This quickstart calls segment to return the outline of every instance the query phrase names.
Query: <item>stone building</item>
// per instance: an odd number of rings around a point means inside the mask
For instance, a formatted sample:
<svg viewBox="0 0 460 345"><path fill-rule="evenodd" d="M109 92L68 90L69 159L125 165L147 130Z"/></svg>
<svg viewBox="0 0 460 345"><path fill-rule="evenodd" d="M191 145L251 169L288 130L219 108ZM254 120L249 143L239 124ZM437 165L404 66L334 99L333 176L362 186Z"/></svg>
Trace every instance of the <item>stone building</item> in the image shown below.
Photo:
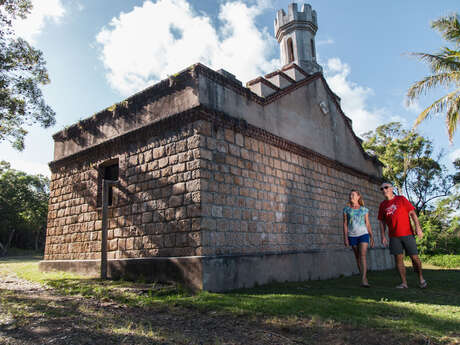
<svg viewBox="0 0 460 345"><path fill-rule="evenodd" d="M381 198L378 188L382 176L380 163L365 153L352 129L351 121L341 110L339 97L331 91L316 60L315 45L317 18L310 6L291 4L287 13L280 9L275 20L275 33L280 45L283 68L243 85L235 76L223 70L214 71L198 63L54 135L55 146L54 159L50 164L52 174L45 256L40 265L41 270L61 269L98 276L101 265L102 229L101 193L103 179L118 180L117 185L110 187L108 198L107 229L108 276L160 280L176 280L198 289L218 291L270 282L329 278L357 271L352 251L343 247L342 230L342 209L346 203L350 189L357 188L362 191L378 243L377 209ZM394 266L386 249L379 247L369 251L369 269L385 269Z"/></svg>

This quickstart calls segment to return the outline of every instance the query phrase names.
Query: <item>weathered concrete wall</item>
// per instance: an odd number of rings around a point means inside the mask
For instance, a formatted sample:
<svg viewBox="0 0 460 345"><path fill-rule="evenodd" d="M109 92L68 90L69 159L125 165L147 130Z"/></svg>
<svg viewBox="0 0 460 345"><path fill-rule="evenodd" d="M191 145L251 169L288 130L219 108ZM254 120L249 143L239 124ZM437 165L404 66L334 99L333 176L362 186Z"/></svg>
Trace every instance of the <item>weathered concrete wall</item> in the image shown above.
<svg viewBox="0 0 460 345"><path fill-rule="evenodd" d="M310 250L286 253L220 256L203 258L203 289L210 291L225 291L238 288L242 288L276 282L301 281L310 280L327 279L359 273L351 249L332 249L328 250ZM393 259L388 253L388 249L377 248L369 251L368 260L369 270L380 270L387 269L393 266Z"/></svg>
<svg viewBox="0 0 460 345"><path fill-rule="evenodd" d="M167 79L131 97L71 126L64 130L55 134L54 159L57 160L101 143L126 133L194 107L199 104L195 80L188 75L189 69L186 69L177 80Z"/></svg>
<svg viewBox="0 0 460 345"><path fill-rule="evenodd" d="M97 206L98 180L98 166L102 163L115 159L119 160L120 185L114 189L113 206L109 206L108 219L108 258L134 258L158 256L184 256L201 254L200 223L199 219L200 213L200 138L196 124L185 124L176 130L148 129L142 134L136 134L121 141L61 163L54 167L51 179L49 209L45 254L45 260L79 260L100 258L101 244L101 208Z"/></svg>
<svg viewBox="0 0 460 345"><path fill-rule="evenodd" d="M285 94L281 97L264 105L247 99L233 89L203 75L199 75L199 91L200 103L210 108L218 110L237 118L244 119L250 124L293 142L346 165L360 170L370 175L382 177L381 168L372 160L365 156L358 141L354 136L350 127L345 123L347 119L339 113L336 103L321 78L317 78L308 83ZM320 102L326 102L330 113L325 114L321 111Z"/></svg>

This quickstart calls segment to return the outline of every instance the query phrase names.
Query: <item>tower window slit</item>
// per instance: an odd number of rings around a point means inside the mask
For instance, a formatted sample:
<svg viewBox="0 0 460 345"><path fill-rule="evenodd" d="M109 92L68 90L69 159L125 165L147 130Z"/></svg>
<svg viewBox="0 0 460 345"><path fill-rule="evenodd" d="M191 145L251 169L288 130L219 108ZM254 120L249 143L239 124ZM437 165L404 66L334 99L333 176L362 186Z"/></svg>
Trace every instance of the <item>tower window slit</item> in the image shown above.
<svg viewBox="0 0 460 345"><path fill-rule="evenodd" d="M315 59L316 59L315 46L314 40L312 38L311 40L311 50L312 58Z"/></svg>
<svg viewBox="0 0 460 345"><path fill-rule="evenodd" d="M294 54L293 47L292 38L288 38L287 42L288 58L288 63L290 63L294 61Z"/></svg>

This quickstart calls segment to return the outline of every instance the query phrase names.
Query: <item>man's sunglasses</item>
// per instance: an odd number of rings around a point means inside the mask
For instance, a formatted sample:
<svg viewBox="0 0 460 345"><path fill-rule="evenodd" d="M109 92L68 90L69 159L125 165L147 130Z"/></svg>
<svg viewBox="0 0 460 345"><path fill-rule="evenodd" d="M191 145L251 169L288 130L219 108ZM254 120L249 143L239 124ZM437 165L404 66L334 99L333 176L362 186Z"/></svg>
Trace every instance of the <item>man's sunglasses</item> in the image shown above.
<svg viewBox="0 0 460 345"><path fill-rule="evenodd" d="M385 187L381 187L380 190L381 191L385 190L391 187L389 186L383 186Z"/></svg>

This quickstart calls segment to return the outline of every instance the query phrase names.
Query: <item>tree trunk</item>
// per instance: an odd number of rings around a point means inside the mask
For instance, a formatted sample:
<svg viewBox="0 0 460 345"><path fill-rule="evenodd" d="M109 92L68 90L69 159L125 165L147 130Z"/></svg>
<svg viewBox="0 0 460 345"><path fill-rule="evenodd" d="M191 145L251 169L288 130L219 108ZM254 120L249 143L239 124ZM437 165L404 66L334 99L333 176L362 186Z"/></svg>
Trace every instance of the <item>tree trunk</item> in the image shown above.
<svg viewBox="0 0 460 345"><path fill-rule="evenodd" d="M42 232L42 228L40 227L38 231L35 234L35 243L34 247L35 251L38 251L39 241L40 236Z"/></svg>
<svg viewBox="0 0 460 345"><path fill-rule="evenodd" d="M10 232L9 237L7 243L4 245L3 246L0 242L0 249L1 251L0 256L6 256L9 248L11 244L15 231L15 229L14 229Z"/></svg>

